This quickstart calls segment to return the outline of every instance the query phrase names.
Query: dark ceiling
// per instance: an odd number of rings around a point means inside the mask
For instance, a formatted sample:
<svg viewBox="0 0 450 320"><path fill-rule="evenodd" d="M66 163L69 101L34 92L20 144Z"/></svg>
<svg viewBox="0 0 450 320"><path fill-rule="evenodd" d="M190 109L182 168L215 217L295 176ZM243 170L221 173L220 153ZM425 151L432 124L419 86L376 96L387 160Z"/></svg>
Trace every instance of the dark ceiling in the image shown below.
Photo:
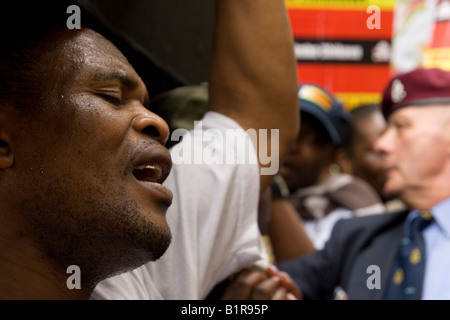
<svg viewBox="0 0 450 320"><path fill-rule="evenodd" d="M183 85L196 85L207 80L209 66L214 17L214 1L210 0L131 0L78 0L79 5L83 8L81 20L85 19L92 23L116 43L124 53L146 83L150 95L154 96L164 91ZM90 17L84 16L87 12Z"/></svg>

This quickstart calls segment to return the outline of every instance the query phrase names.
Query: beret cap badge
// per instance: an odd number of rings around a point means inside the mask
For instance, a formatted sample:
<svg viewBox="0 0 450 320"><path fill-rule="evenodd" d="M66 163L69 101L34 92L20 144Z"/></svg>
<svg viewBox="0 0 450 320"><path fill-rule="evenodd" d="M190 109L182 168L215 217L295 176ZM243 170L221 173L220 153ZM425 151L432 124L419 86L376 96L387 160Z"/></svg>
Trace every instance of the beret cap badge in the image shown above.
<svg viewBox="0 0 450 320"><path fill-rule="evenodd" d="M407 95L403 84L399 79L395 79L392 84L391 91L391 98L394 103L398 103L402 101Z"/></svg>

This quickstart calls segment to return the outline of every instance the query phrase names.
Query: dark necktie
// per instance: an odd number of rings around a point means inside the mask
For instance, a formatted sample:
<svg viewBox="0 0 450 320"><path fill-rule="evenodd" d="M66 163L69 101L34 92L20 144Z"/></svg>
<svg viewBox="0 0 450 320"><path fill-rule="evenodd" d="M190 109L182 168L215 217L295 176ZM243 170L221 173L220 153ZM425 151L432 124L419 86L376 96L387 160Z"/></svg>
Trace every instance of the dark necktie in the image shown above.
<svg viewBox="0 0 450 320"><path fill-rule="evenodd" d="M420 300L422 296L422 289L425 264L425 244L423 239L422 232L433 220L432 215L427 211L422 211L420 215L412 220L409 234L405 234L401 240L393 270L392 280L388 289L386 299L391 300Z"/></svg>

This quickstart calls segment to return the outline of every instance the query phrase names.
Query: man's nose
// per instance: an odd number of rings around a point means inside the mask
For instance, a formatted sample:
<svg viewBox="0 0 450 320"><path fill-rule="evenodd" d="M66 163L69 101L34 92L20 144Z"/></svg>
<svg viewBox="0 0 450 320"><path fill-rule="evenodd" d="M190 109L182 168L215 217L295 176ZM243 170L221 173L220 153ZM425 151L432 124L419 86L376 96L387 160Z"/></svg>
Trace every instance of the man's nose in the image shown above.
<svg viewBox="0 0 450 320"><path fill-rule="evenodd" d="M166 122L160 117L154 113L148 112L144 114L137 117L133 120L133 128L137 131L145 134L151 137L159 142L163 145L167 143L169 136L169 128Z"/></svg>

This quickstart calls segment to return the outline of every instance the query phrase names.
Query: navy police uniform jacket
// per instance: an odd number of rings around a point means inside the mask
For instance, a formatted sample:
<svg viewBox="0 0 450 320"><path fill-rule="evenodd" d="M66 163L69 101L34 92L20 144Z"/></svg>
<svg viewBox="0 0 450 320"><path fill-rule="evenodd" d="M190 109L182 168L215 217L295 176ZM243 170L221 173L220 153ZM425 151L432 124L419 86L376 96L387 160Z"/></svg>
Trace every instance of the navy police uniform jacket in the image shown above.
<svg viewBox="0 0 450 320"><path fill-rule="evenodd" d="M398 246L403 233L404 225L408 211L372 215L339 220L335 225L331 235L324 248L313 255L307 255L288 261L282 262L277 265L279 269L287 272L301 289L304 299L323 300L338 298L344 296L349 299L375 300L384 298L388 284L391 279L392 269Z"/></svg>

